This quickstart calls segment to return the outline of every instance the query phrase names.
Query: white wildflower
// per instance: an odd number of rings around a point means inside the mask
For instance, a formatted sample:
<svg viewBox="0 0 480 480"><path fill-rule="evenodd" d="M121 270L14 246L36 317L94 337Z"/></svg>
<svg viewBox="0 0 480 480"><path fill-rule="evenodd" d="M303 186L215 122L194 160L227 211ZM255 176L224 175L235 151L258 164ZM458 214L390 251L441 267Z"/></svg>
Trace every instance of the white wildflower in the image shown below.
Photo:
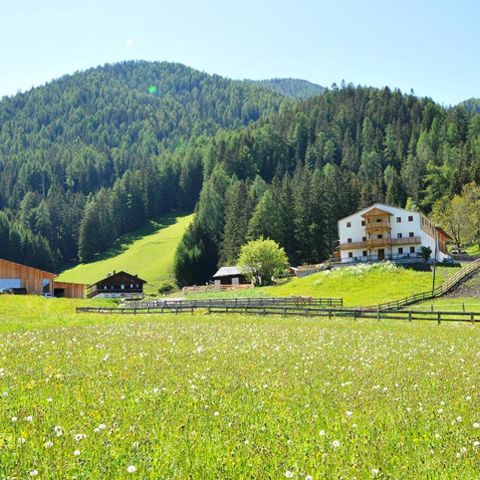
<svg viewBox="0 0 480 480"><path fill-rule="evenodd" d="M132 473L136 472L137 469L136 468L134 465L131 465L127 467L127 471L128 473Z"/></svg>

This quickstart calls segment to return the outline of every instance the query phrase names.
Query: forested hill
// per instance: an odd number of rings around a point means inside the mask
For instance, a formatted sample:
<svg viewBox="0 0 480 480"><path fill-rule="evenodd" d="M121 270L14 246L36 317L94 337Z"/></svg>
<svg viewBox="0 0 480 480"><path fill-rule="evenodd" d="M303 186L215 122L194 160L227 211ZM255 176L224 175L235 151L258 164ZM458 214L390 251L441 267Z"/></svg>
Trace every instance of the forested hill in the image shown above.
<svg viewBox="0 0 480 480"><path fill-rule="evenodd" d="M463 186L470 182L480 183L480 115L471 113L460 107L446 109L430 100L389 90L346 86L340 89L335 88L309 100L282 108L281 113L271 119L234 132L222 132L200 147L190 147L189 156L200 158L203 165L216 165L208 170L201 193L194 222L186 233L177 251L176 274L180 283L200 283L206 281L220 264L230 264L236 261L241 245L248 240L262 236L274 239L284 247L293 265L322 261L334 250L337 238L337 220L361 208L378 201L403 207L419 208L428 213L435 206L461 192Z"/></svg>
<svg viewBox="0 0 480 480"><path fill-rule="evenodd" d="M190 191L181 201L182 208L193 208L201 184L202 169L189 171L190 163L185 168L169 165L163 156L168 149L181 148L191 138L214 134L220 129L238 128L278 111L284 97L260 85L209 75L179 64L138 61L108 65L61 78L48 84L0 101L0 257L23 262L45 268L52 268L77 260L79 238L82 222L89 213L87 200L94 194L109 196L115 190L115 207L108 214L111 218L95 232L96 241L83 236L84 260L108 245L117 236L138 227L145 219L179 208L176 197L179 177Z"/></svg>
<svg viewBox="0 0 480 480"><path fill-rule="evenodd" d="M470 98L460 103L460 106L462 106L470 112L473 112L480 113L480 98Z"/></svg>
<svg viewBox="0 0 480 480"><path fill-rule="evenodd" d="M326 89L321 86L302 79L282 78L274 78L276 79L263 80L254 82L282 95L296 98L305 99L322 94Z"/></svg>

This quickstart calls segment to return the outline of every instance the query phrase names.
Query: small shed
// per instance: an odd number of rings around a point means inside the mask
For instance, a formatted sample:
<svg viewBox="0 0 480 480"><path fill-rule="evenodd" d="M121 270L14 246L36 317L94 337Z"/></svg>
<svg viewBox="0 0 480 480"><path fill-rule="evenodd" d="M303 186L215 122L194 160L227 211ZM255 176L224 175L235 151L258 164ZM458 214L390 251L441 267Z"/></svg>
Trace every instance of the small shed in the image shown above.
<svg viewBox="0 0 480 480"><path fill-rule="evenodd" d="M247 278L241 271L237 266L229 266L225 267L222 267L216 272L212 278L214 281L215 286L228 285L243 285L251 283Z"/></svg>
<svg viewBox="0 0 480 480"><path fill-rule="evenodd" d="M137 276L124 271L116 272L114 271L94 284L90 285L88 288L87 294L88 298L98 297L105 298L122 298L135 297L143 295L143 287L146 281Z"/></svg>

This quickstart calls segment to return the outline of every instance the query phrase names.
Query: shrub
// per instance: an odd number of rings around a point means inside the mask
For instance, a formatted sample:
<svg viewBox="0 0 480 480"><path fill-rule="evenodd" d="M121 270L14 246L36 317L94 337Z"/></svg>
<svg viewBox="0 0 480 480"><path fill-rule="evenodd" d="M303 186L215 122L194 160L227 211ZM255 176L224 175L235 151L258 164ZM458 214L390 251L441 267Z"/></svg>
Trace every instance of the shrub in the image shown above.
<svg viewBox="0 0 480 480"><path fill-rule="evenodd" d="M179 288L178 287L176 283L172 281L167 280L162 282L161 283L157 291L161 294L165 294L175 290Z"/></svg>

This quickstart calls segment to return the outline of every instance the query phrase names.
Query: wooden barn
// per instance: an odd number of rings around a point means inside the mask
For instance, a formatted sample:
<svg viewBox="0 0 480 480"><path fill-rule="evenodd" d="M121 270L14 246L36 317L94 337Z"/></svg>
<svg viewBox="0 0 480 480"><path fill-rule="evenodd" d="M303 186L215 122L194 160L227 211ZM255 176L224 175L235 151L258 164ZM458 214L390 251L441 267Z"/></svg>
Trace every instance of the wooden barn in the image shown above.
<svg viewBox="0 0 480 480"><path fill-rule="evenodd" d="M56 274L17 263L0 259L0 292L9 293L20 293L36 295L48 295L54 296L56 292L60 296L70 298L84 298L85 285L79 284L61 282L55 282Z"/></svg>
<svg viewBox="0 0 480 480"><path fill-rule="evenodd" d="M115 271L103 279L88 287L87 294L88 298L99 297L103 298L136 297L143 295L143 287L146 281L141 279L136 275L130 274L124 271L116 272Z"/></svg>
<svg viewBox="0 0 480 480"><path fill-rule="evenodd" d="M245 285L251 283L238 267L234 266L228 266L226 267L221 267L215 274L212 278L214 281L215 286L228 285Z"/></svg>

